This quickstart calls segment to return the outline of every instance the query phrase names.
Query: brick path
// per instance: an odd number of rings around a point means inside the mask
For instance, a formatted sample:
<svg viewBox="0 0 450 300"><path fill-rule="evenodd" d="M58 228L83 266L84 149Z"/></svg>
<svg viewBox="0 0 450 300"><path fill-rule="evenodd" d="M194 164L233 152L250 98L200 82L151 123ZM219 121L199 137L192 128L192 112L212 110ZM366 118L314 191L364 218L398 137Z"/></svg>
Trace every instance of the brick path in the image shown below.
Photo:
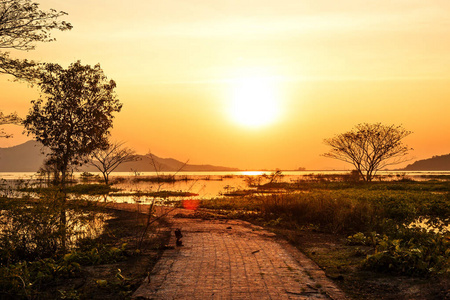
<svg viewBox="0 0 450 300"><path fill-rule="evenodd" d="M311 260L285 242L278 239L273 234L266 231L261 228L240 220L207 220L180 218L173 218L173 228L181 228L183 236L183 247L175 247L175 236L171 241L172 249L165 250L164 254L155 266L150 275L132 297L135 299L346 299L344 294L337 288Z"/></svg>

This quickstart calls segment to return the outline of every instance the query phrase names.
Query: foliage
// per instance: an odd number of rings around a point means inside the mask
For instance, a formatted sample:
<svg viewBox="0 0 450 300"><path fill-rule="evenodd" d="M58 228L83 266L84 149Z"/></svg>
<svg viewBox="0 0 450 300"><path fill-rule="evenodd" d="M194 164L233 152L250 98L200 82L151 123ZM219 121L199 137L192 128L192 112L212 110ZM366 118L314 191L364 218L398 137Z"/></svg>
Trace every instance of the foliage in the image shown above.
<svg viewBox="0 0 450 300"><path fill-rule="evenodd" d="M84 182L96 181L100 181L100 177L99 175L95 175L91 173L87 172L83 172L80 176L81 181Z"/></svg>
<svg viewBox="0 0 450 300"><path fill-rule="evenodd" d="M11 124L15 124L17 125L21 123L21 120L16 113L14 113L6 115L2 112L0 110L0 125ZM12 137L12 135L5 132L3 128L0 128L0 138L8 138Z"/></svg>
<svg viewBox="0 0 450 300"><path fill-rule="evenodd" d="M52 201L44 201L39 205L27 204L19 202L11 204L10 209L2 211L1 225L2 231L0 237L1 250L0 259L0 263L9 263L23 259L35 259L39 257L53 257L60 248L61 233L60 222L60 212L58 208L61 204L60 200L56 200L61 196L55 192L52 196Z"/></svg>
<svg viewBox="0 0 450 300"><path fill-rule="evenodd" d="M127 256L126 248L127 244L125 242L120 248L107 246L108 245L100 245L97 247L90 248L83 251L76 251L69 253L64 256L64 261L68 263L76 263L82 265L96 265L108 263L112 263L117 262L123 260Z"/></svg>
<svg viewBox="0 0 450 300"><path fill-rule="evenodd" d="M441 234L429 232L423 229L406 228L402 228L395 234L391 236L384 235L382 238L373 232L368 237L362 233L358 233L348 238L350 243L356 244L373 246L375 250L374 254L368 255L364 262L364 267L370 269L382 272L416 276L428 276L433 274L450 273L450 241Z"/></svg>
<svg viewBox="0 0 450 300"><path fill-rule="evenodd" d="M78 184L74 185L66 186L63 191L67 193L75 194L96 195L102 195L117 191L117 189L115 189L110 186L103 184ZM54 190L54 187L27 187L23 188L18 189L24 192L28 192L45 193Z"/></svg>
<svg viewBox="0 0 450 300"><path fill-rule="evenodd" d="M99 65L92 67L88 65L84 66L78 60L66 69L57 64L46 64L43 72L40 74L38 84L41 90L45 94L46 100L42 99L32 101L32 107L24 122L25 127L37 140L50 149L48 163L54 165L61 175L61 182L65 181L66 173L70 165L79 165L87 160L87 156L97 149L107 147L109 131L112 126L113 113L120 111L122 106L119 102L114 92L116 85L113 80L108 81Z"/></svg>
<svg viewBox="0 0 450 300"><path fill-rule="evenodd" d="M96 215L94 210L87 212L83 208L84 204L80 204L72 200L69 207L63 200L63 195L57 190L53 189L42 193L41 197L38 202L14 199L16 200L1 199L1 206L2 210L0 216L0 264L9 264L17 262L21 260L33 260L43 258L54 258L61 254L64 250L63 245L73 246L77 238L84 235L83 229ZM63 216L66 220L64 228L61 225L61 219Z"/></svg>
<svg viewBox="0 0 450 300"><path fill-rule="evenodd" d="M68 203L67 238L71 243L71 252L65 255L57 249L60 245L58 216L61 210L57 208L53 209L52 205L59 203L52 198L49 189L39 202L32 200L8 199L1 199L0 204L2 225L0 224L1 231L0 260L0 299L46 299L55 297L51 294L57 287L61 298L76 297L81 290L67 289L68 278L81 279L87 276L82 266L87 266L116 263L127 258L130 254L126 243L119 241L119 246L109 245L117 243L117 237L116 230L122 232L124 227L113 228L113 232L107 232L107 237L98 240L80 233L88 226L82 226L94 216L98 216L98 207L87 202L73 200ZM129 292L130 288L126 289L129 284L119 270L117 283L111 280L111 287L115 289L115 293ZM126 228L128 234L136 228L130 226ZM130 218L127 214L126 222ZM137 223L136 219L133 223Z"/></svg>
<svg viewBox="0 0 450 300"><path fill-rule="evenodd" d="M59 280L76 276L80 274L80 265L75 262L71 262L63 260L56 260L52 258L48 258L30 262L22 261L6 266L0 267L0 291L4 294L9 295L11 299L23 298L27 299L34 298L39 295L39 290L47 285L52 284Z"/></svg>
<svg viewBox="0 0 450 300"><path fill-rule="evenodd" d="M109 143L107 147L103 149L98 149L92 153L92 158L89 163L96 167L102 174L104 178L105 184L109 185L109 174L115 170L120 164L127 162L134 161L138 159L138 155L135 155L135 151L125 147L123 147L124 142L112 142L114 143Z"/></svg>
<svg viewBox="0 0 450 300"><path fill-rule="evenodd" d="M378 245L381 239L381 236L375 232L370 232L369 234L365 234L361 232L359 232L352 235L347 238L347 244L352 245L374 246Z"/></svg>
<svg viewBox="0 0 450 300"><path fill-rule="evenodd" d="M39 193L40 199L16 199L0 198L0 299L90 299L94 298L111 299L128 299L146 274L150 258L152 264L155 257L150 249L159 249L168 242L170 231L159 232L155 234L153 225L160 224L155 218L151 220L152 227L147 230L153 230L144 236L142 232L148 216L136 213L105 208L89 201L77 200L61 201L65 194L56 187L33 191ZM94 186L111 189L109 185L75 185L77 191ZM117 272L105 275L105 264L115 264L106 268L115 267ZM62 230L60 220L62 211L67 215L66 227ZM66 239L69 253L62 251L62 238ZM103 230L104 218L108 218L107 230ZM101 221L101 226L96 222L89 222L94 218ZM119 265L125 268L125 273L118 269ZM98 282L104 283L104 289L95 282ZM116 218L109 219L111 212ZM94 236L88 236L94 230ZM138 248L142 244L146 247ZM102 231L100 236L98 230ZM133 259L128 260L132 255Z"/></svg>
<svg viewBox="0 0 450 300"><path fill-rule="evenodd" d="M301 183L302 190L289 193L259 196L247 196L240 198L220 198L201 201L201 207L213 209L230 217L246 218L270 227L291 229L296 228L314 228L319 231L351 235L347 240L349 245L362 245L373 249L373 253L364 263L366 268L378 271L416 276L450 273L449 231L450 227L450 195L448 182L382 182L360 183L319 181ZM366 250L357 252L366 255Z"/></svg>
<svg viewBox="0 0 450 300"><path fill-rule="evenodd" d="M347 132L325 140L325 144L331 147L330 152L323 154L323 156L351 163L360 174L365 181L371 181L378 170L390 165L397 164L406 161L405 157L411 149L404 145L402 141L404 138L412 133L400 126L391 125L389 126L379 123L373 124L363 123L356 126L354 130Z"/></svg>
<svg viewBox="0 0 450 300"><path fill-rule="evenodd" d="M72 24L57 19L67 14L64 12L52 9L45 11L39 9L39 4L30 0L0 0L0 48L7 49L23 50L28 51L34 49L36 42L49 42L54 41L50 33L51 30L71 30ZM0 73L9 74L19 78L33 80L37 74L36 65L33 61L15 59L11 59L8 52L0 52Z"/></svg>
<svg viewBox="0 0 450 300"><path fill-rule="evenodd" d="M109 264L124 260L126 258L125 243L119 248L102 245L99 249L95 248L75 251L67 254L64 257L39 259L35 261L20 261L15 263L0 267L0 290L2 294L7 294L16 299L17 297L24 298L32 298L40 293L41 290L66 278L81 277L81 266L89 266L103 264ZM117 276L120 279L125 280L119 269ZM69 292L61 291L65 295Z"/></svg>

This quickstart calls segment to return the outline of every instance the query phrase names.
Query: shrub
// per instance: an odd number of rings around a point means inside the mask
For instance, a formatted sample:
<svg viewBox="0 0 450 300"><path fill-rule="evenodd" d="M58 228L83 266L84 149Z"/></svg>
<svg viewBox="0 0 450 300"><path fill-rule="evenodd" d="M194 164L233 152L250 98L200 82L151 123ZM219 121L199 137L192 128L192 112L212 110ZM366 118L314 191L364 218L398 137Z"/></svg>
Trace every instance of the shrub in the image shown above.
<svg viewBox="0 0 450 300"><path fill-rule="evenodd" d="M9 295L11 299L23 298L30 299L38 295L40 288L44 287L49 284L52 284L59 279L79 276L80 268L80 264L73 262L69 262L62 260L56 261L50 258L39 260L32 262L28 262L24 261L6 266L0 268L0 289L3 295Z"/></svg>
<svg viewBox="0 0 450 300"><path fill-rule="evenodd" d="M70 205L66 204L61 200L62 195L56 190L48 190L38 201L24 200L4 200L2 206L8 206L0 212L0 264L11 264L23 260L27 260L31 261L46 258L55 258L67 249L75 245L76 239L83 234L83 228L92 218L96 211L88 213L77 207L78 201L70 201Z"/></svg>
<svg viewBox="0 0 450 300"><path fill-rule="evenodd" d="M65 255L63 260L68 263L77 263L81 265L97 265L107 263L114 263L122 260L126 257L126 253L125 249L126 245L124 242L120 248L114 247L109 247L105 245L100 245L96 248L92 248L86 251L75 251Z"/></svg>
<svg viewBox="0 0 450 300"><path fill-rule="evenodd" d="M408 239L396 239L385 236L376 247L375 254L369 255L364 263L364 267L378 271L396 274L419 276L428 276L435 274L450 273L450 243L441 235L422 232L416 232L412 238Z"/></svg>

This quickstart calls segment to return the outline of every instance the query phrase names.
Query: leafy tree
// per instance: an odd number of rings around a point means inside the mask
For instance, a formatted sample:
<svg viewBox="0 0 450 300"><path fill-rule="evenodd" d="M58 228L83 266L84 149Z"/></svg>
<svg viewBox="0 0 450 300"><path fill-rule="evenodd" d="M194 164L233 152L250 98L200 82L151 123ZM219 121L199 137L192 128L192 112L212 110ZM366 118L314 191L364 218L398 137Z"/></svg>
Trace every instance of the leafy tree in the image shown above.
<svg viewBox="0 0 450 300"><path fill-rule="evenodd" d="M92 67L88 65L81 65L79 60L65 69L57 64L45 64L37 83L46 99L40 99L32 101L32 107L24 121L24 125L28 132L50 150L48 162L55 166L60 175L62 186L65 182L67 171L70 165L82 165L95 150L107 148L109 131L112 126L113 113L121 111L122 105L117 98L114 91L116 84L113 80L108 81L99 65Z"/></svg>
<svg viewBox="0 0 450 300"><path fill-rule="evenodd" d="M5 49L26 50L24 51L34 50L36 42L50 42L55 40L51 36L50 31L55 29L63 31L72 29L72 25L64 21L57 20L67 13L52 9L45 11L39 9L39 4L30 0L0 0L0 48ZM34 68L36 65L33 61L14 59L9 56L9 52L0 51L0 73L9 74L21 79L33 80L38 71Z"/></svg>
<svg viewBox="0 0 450 300"><path fill-rule="evenodd" d="M22 120L20 119L16 113L14 113L6 115L2 112L0 110L0 125L13 124L18 125L20 124ZM0 138L8 138L12 137L12 134L8 134L3 128L0 128Z"/></svg>
<svg viewBox="0 0 450 300"><path fill-rule="evenodd" d="M29 134L33 135L36 139L49 149L47 156L46 164L53 167L55 174L55 179L59 180L60 188L63 192L61 199L56 199L60 205L61 252L66 252L67 231L66 200L65 187L67 172L70 166L79 165L87 161L88 156L95 150L107 147L109 131L112 126L113 113L120 111L122 106L114 92L116 84L113 80L108 81L102 70L98 64L93 67L88 65L84 66L78 60L66 69L57 64L45 64L38 78L37 83L40 88L45 99L32 100L32 106L23 123Z"/></svg>
<svg viewBox="0 0 450 300"><path fill-rule="evenodd" d="M123 146L124 142L114 142L109 144L107 148L103 149L99 149L93 152L92 159L89 163L94 166L102 173L106 185L110 184L109 183L109 177L110 173L114 171L120 164L131 161L134 161L138 159L138 156L136 155L134 150L124 147Z"/></svg>
<svg viewBox="0 0 450 300"><path fill-rule="evenodd" d="M413 132L405 130L402 126L389 125L389 126L379 123L373 124L364 123L358 125L351 131L340 134L332 138L323 140L325 144L332 148L328 153L323 154L323 156L343 161L352 164L365 181L371 181L376 174L377 171L387 166L407 161L406 156L411 148L403 144L402 140Z"/></svg>

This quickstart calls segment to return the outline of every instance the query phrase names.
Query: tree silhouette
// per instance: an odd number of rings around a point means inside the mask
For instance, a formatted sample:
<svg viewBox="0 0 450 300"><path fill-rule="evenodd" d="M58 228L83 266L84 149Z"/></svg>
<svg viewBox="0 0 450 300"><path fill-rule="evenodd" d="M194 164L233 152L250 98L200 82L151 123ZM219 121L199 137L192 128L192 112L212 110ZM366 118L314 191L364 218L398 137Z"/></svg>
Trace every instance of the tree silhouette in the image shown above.
<svg viewBox="0 0 450 300"><path fill-rule="evenodd" d="M136 155L134 150L124 147L123 146L124 142L114 142L110 143L106 149L99 149L93 152L92 159L89 163L97 168L102 174L104 178L105 184L109 184L109 177L110 173L114 171L119 165L126 162L138 160L138 156Z"/></svg>
<svg viewBox="0 0 450 300"><path fill-rule="evenodd" d="M405 130L402 126L397 126L393 125L387 126L380 123L372 124L364 123L358 125L351 131L341 134L329 139L325 139L324 143L332 148L328 153L323 154L323 156L343 161L352 164L365 181L371 181L376 174L377 171L387 166L407 161L406 156L411 148L403 144L402 140L413 132Z"/></svg>
<svg viewBox="0 0 450 300"><path fill-rule="evenodd" d="M5 49L26 50L24 51L34 50L36 42L50 42L55 40L51 36L50 31L55 29L64 31L72 28L72 24L58 20L61 16L68 15L64 12L52 9L45 11L39 9L39 4L28 0L0 0L0 48ZM9 52L0 51L0 73L9 74L22 79L32 80L37 76L36 63L28 60L14 59L10 57Z"/></svg>
<svg viewBox="0 0 450 300"><path fill-rule="evenodd" d="M70 165L80 165L88 160L88 156L98 149L107 149L109 132L112 127L113 113L120 111L122 106L114 92L116 84L113 80L108 81L99 65L92 67L88 65L83 66L78 60L66 69L57 64L46 63L38 79L38 84L45 98L32 101L32 107L24 121L24 125L29 135L33 135L36 139L49 149L48 162L55 166L60 175L62 186L65 182L67 171Z"/></svg>
<svg viewBox="0 0 450 300"><path fill-rule="evenodd" d="M55 172L55 177L62 193L62 197L55 199L60 205L60 218L61 248L62 252L66 252L67 228L66 205L66 195L65 188L67 172L70 166L79 165L88 160L88 156L95 150L107 147L109 131L112 126L113 113L120 111L122 106L114 92L116 85L113 80L108 81L99 65L92 67L88 65L84 66L78 60L66 69L57 64L45 64L37 79L37 83L45 98L32 101L32 106L23 123L28 132L51 151L47 154L46 165L52 167Z"/></svg>
<svg viewBox="0 0 450 300"><path fill-rule="evenodd" d="M16 113L14 113L6 115L2 112L0 110L0 125L13 124L18 125L20 124L22 120L20 119ZM0 138L8 138L12 137L12 134L8 134L3 128L0 128Z"/></svg>

